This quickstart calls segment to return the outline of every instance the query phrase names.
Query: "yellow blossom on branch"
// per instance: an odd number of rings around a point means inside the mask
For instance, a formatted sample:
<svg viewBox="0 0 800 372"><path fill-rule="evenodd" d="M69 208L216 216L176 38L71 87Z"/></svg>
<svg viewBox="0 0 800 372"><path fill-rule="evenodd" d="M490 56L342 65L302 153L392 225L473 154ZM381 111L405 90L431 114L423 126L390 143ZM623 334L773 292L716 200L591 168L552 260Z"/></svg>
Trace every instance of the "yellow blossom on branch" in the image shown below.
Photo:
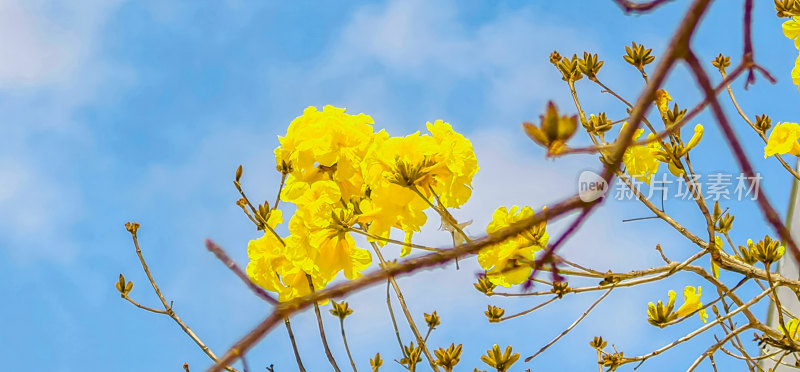
<svg viewBox="0 0 800 372"><path fill-rule="evenodd" d="M800 139L800 126L796 123L778 123L771 132L764 150L764 158L777 154L785 154L800 155L800 144L798 144L798 139Z"/></svg>
<svg viewBox="0 0 800 372"><path fill-rule="evenodd" d="M788 321L785 325L787 329L789 337L797 341L800 341L800 335L799 331L798 326L800 326L800 321L796 318ZM783 334L785 334L782 326L777 329Z"/></svg>
<svg viewBox="0 0 800 372"><path fill-rule="evenodd" d="M800 50L800 17L796 16L789 20L788 20L782 24L782 29L785 36L790 39L794 40L795 46Z"/></svg>
<svg viewBox="0 0 800 372"><path fill-rule="evenodd" d="M478 259L480 265L487 270L487 279L493 284L508 287L512 285L523 283L532 274L532 269L529 263L534 260L534 252L542 249L547 245L549 237L545 229L547 225L541 224L521 234L502 243L485 248L479 252ZM487 234L491 234L516 222L532 217L534 213L533 208L513 206L510 210L503 206L499 208L494 212L491 223L486 227Z"/></svg>
<svg viewBox="0 0 800 372"><path fill-rule="evenodd" d="M708 316L703 307L703 305L700 299L702 292L702 287L698 286L697 288L688 285L684 290L684 304L676 311L677 317L684 317L689 315L698 310L698 314L701 320L706 324Z"/></svg>
<svg viewBox="0 0 800 372"><path fill-rule="evenodd" d="M653 175L657 172L660 163L656 156L661 147L656 140L646 145L635 145L628 147L623 155L623 161L629 175L644 182L649 185ZM640 129L636 130L633 136L633 140L637 140L644 133L644 129ZM624 128L628 125L627 122L622 125L621 133L624 132Z"/></svg>

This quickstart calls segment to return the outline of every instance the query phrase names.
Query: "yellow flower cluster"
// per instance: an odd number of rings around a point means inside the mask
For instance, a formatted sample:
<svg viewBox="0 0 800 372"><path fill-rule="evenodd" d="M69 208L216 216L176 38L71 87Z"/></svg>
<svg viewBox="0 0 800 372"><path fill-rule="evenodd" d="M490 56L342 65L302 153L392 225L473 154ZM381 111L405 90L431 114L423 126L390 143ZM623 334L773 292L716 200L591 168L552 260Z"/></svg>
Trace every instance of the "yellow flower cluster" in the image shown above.
<svg viewBox="0 0 800 372"><path fill-rule="evenodd" d="M480 251L478 257L479 264L487 271L487 279L493 284L507 287L525 282L533 271L530 264L534 259L534 252L542 249L547 245L549 237L546 231L546 224L542 223L502 243L485 248ZM534 215L533 209L527 206L523 207L513 206L510 210L503 206L498 208L494 213L491 222L486 228L487 234L492 234L512 224L529 218ZM518 262L522 260L528 262Z"/></svg>
<svg viewBox="0 0 800 372"><path fill-rule="evenodd" d="M795 65L791 73L792 79L794 84L798 85L798 89L800 90L800 17L796 16L794 18L783 23L782 28L784 33L787 38L794 40L795 45L798 50L798 56L795 62Z"/></svg>
<svg viewBox="0 0 800 372"><path fill-rule="evenodd" d="M407 240L426 223L425 210L435 203L445 207L457 208L465 203L471 195L471 180L479 168L470 141L442 121L426 124L430 134L415 133L405 137L391 137L384 131L374 132L372 118L364 114L350 115L342 109L326 105L321 112L311 106L290 124L285 137L279 137L280 145L275 151L278 169L287 176L279 199L296 205L297 209L288 224L289 236L282 240L273 229L282 222L280 210L271 211L264 236L249 243L247 273L255 283L268 290L278 293L282 302L311 293L311 283L315 289L323 288L342 271L347 279L354 279L372 263L370 251L356 247L352 230L363 229L377 238L372 239L383 246L392 228L404 230ZM404 248L403 255L408 254L411 248Z"/></svg>

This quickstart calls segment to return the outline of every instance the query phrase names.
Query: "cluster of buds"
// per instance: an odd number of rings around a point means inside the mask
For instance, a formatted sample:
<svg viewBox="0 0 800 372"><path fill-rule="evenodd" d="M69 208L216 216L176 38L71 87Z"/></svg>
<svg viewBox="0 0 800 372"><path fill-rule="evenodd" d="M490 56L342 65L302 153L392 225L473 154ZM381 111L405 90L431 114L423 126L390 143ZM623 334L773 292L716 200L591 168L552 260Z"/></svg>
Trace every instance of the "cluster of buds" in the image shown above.
<svg viewBox="0 0 800 372"><path fill-rule="evenodd" d="M276 165L276 170L283 175L287 175L291 173L293 169L291 162L286 162L285 160L281 160L279 164Z"/></svg>
<svg viewBox="0 0 800 372"><path fill-rule="evenodd" d="M135 235L137 232L140 226L141 225L137 222L126 222L125 227L128 232Z"/></svg>
<svg viewBox="0 0 800 372"><path fill-rule="evenodd" d="M456 365L460 362L460 358L462 351L462 345L460 344L456 346L453 342L447 349L441 348L434 350L434 354L436 358L436 364L440 366L447 372L451 372Z"/></svg>
<svg viewBox="0 0 800 372"><path fill-rule="evenodd" d="M662 115L664 122L669 126L673 125L680 122L683 118L687 112L687 109L679 109L678 103L674 103L672 110L665 110Z"/></svg>
<svg viewBox="0 0 800 372"><path fill-rule="evenodd" d="M600 61L597 54L591 54L585 51L583 59L578 60L578 66L581 73L585 75L588 79L593 81L596 80L596 76L599 71L602 67L605 61Z"/></svg>
<svg viewBox="0 0 800 372"><path fill-rule="evenodd" d="M344 301L337 303L331 299L332 308L333 307L330 311L332 315L337 317L342 321L348 316L353 313L353 310L350 308L348 303Z"/></svg>
<svg viewBox="0 0 800 372"><path fill-rule="evenodd" d="M118 282L116 282L116 288L120 294L122 298L128 297L128 293L130 293L133 287L133 282L131 281L126 282L125 278L122 273L121 275L120 273Z"/></svg>
<svg viewBox="0 0 800 372"><path fill-rule="evenodd" d="M721 73L725 73L725 69L731 65L729 56L725 56L721 53L712 61L712 65L717 68L718 68Z"/></svg>
<svg viewBox="0 0 800 372"><path fill-rule="evenodd" d="M724 234L730 231L734 217L727 210L723 212L720 207L718 200L715 204L712 216L712 220L714 224L714 229L716 232Z"/></svg>
<svg viewBox="0 0 800 372"><path fill-rule="evenodd" d="M269 204L266 200L264 203L258 206L257 211L254 216L259 225L258 230L266 230L268 226L267 222L269 218L271 212Z"/></svg>
<svg viewBox="0 0 800 372"><path fill-rule="evenodd" d="M405 357L400 360L400 364L406 367L407 371L413 372L416 370L416 366L421 360L421 356L422 348L419 346L415 346L414 342L412 341L409 346L403 346L404 352Z"/></svg>
<svg viewBox="0 0 800 372"><path fill-rule="evenodd" d="M487 311L483 313L487 316L487 317L490 323L495 323L500 322L500 321L503 316L505 312L505 310L499 307L498 307L491 305L487 305Z"/></svg>
<svg viewBox="0 0 800 372"><path fill-rule="evenodd" d="M523 127L527 135L537 143L548 149L548 156L556 155L562 152L566 147L566 141L573 136L577 128L577 115L559 115L558 111L554 103L551 101L548 103L545 115L540 115L540 125L537 127L531 123L527 122L523 123Z"/></svg>
<svg viewBox="0 0 800 372"><path fill-rule="evenodd" d="M433 330L434 329L441 324L440 318L439 317L436 311L435 310L432 314L424 313L424 318L429 328L429 329Z"/></svg>
<svg viewBox="0 0 800 372"><path fill-rule="evenodd" d="M761 114L763 115L756 115L756 124L755 122L756 129L765 134L771 127L771 119L765 114Z"/></svg>
<svg viewBox="0 0 800 372"><path fill-rule="evenodd" d="M676 176L681 176L684 171L680 159L699 143L702 138L704 129L702 125L698 124L695 127L693 136L687 144L683 144L679 142L671 143L664 143L662 149L656 151L655 158L664 163L668 164L671 173Z"/></svg>
<svg viewBox="0 0 800 372"><path fill-rule="evenodd" d="M632 42L632 46L625 46L626 54L623 56L624 60L639 70L643 77L647 78L647 74L644 71L644 66L653 62L655 57L651 55L652 49L646 49L643 45Z"/></svg>
<svg viewBox="0 0 800 372"><path fill-rule="evenodd" d="M756 249L755 245L752 240L753 239L748 239L747 246L739 246L737 251L735 249L736 258L740 261L749 265L754 265L759 260L755 256Z"/></svg>
<svg viewBox="0 0 800 372"><path fill-rule="evenodd" d="M571 57L573 58L563 57L555 51L550 56L550 61L558 70L562 75L562 80L572 83L581 79L583 75L581 67L580 68L581 63L585 63L585 61L578 58L576 54ZM598 66L596 70L600 70Z"/></svg>
<svg viewBox="0 0 800 372"><path fill-rule="evenodd" d="M591 342L589 343L591 347L599 351L602 351L607 346L607 342L603 340L603 338L599 336L595 336Z"/></svg>
<svg viewBox="0 0 800 372"><path fill-rule="evenodd" d="M380 353L377 353L374 358L370 358L369 363L370 361L370 365L372 372L378 372L380 367L383 365L383 361L381 357Z"/></svg>
<svg viewBox="0 0 800 372"><path fill-rule="evenodd" d="M500 347L495 344L491 349L487 350L486 355L481 356L481 360L488 365L494 368L499 372L506 372L520 357L520 353L512 353L512 347L508 345L502 353Z"/></svg>
<svg viewBox="0 0 800 372"><path fill-rule="evenodd" d="M671 291L669 296L669 300L666 306L659 300L657 304L649 303L648 308L648 322L653 325L662 328L668 323L677 319L678 315L674 312L675 294Z"/></svg>
<svg viewBox="0 0 800 372"><path fill-rule="evenodd" d="M800 0L774 0L775 7L777 16L782 18L789 17L800 16Z"/></svg>
<svg viewBox="0 0 800 372"><path fill-rule="evenodd" d="M736 258L740 261L752 265L758 262L764 263L765 267L779 260L785 252L785 248L778 240L774 240L768 236L765 235L764 239L755 244L751 239L748 239L746 247L740 245L736 254Z"/></svg>
<svg viewBox="0 0 800 372"><path fill-rule="evenodd" d="M561 298L566 294L570 292L570 289L568 285L568 282L564 281L556 281L558 282L553 282L553 286L550 292L554 294L559 298Z"/></svg>
<svg viewBox="0 0 800 372"><path fill-rule="evenodd" d="M785 252L785 247L779 243L782 242L773 239L766 235L764 238L755 245L755 252L754 257L766 266L778 261L782 257Z"/></svg>
<svg viewBox="0 0 800 372"><path fill-rule="evenodd" d="M612 128L612 121L608 119L605 112L601 112L596 116L592 113L586 123L582 123L587 132L591 134L600 135L606 132Z"/></svg>
<svg viewBox="0 0 800 372"><path fill-rule="evenodd" d="M608 367L608 372L614 371L625 362L624 353L622 352L617 352L613 353L608 353L603 355L602 359L599 363L604 367Z"/></svg>
<svg viewBox="0 0 800 372"><path fill-rule="evenodd" d="M483 293L488 296L492 295L492 291L497 286L491 282L484 274L478 277L478 282L473 285L479 292Z"/></svg>

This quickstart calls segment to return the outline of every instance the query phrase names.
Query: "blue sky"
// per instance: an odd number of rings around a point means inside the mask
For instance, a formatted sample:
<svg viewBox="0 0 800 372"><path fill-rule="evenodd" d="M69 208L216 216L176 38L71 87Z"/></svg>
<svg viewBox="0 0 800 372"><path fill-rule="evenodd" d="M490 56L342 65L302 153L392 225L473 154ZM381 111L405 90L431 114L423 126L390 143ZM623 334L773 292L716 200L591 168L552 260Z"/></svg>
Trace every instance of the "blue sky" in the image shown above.
<svg viewBox="0 0 800 372"><path fill-rule="evenodd" d="M330 104L373 116L377 127L399 136L423 129L425 122L443 118L472 140L480 163L473 199L455 216L475 221L469 232L479 235L498 205L528 204L537 209L573 193L580 170L601 168L595 157L583 155L553 160L521 134L520 122L537 118L550 98L565 110L573 110L568 90L546 58L554 48L565 55L591 50L607 61L599 78L631 100L643 86L638 73L621 60L625 45L640 41L660 55L688 1L674 1L650 16L626 16L610 1L585 2L578 10L564 2L391 1L387 2L141 2L97 0L80 2L0 1L0 42L6 52L0 60L0 289L7 305L0 307L0 357L7 367L54 371L93 370L179 370L184 361L200 371L210 362L170 319L141 311L120 299L113 285L120 272L135 283L132 298L155 307L157 302L139 266L124 223L131 220L141 222L141 244L154 275L178 314L219 354L261 320L269 310L203 248L204 238L213 238L244 266L247 242L259 236L234 203L238 196L230 183L237 165L245 165L244 186L254 200L273 199L279 179L271 152L290 121L306 107ZM457 272L453 267L399 280L418 323L423 313L438 310L443 324L429 339L434 347L464 343L463 371L482 366L478 357L493 344L511 345L527 357L571 323L600 293L567 298L531 316L489 326L482 314L488 303L505 307L509 313L532 307L539 299L488 299L471 288L477 265L471 258ZM646 324L646 302L666 298L666 290L701 284L695 276L679 275L668 282L617 291L563 341L528 365L518 364L514 370L561 368L576 371L594 367L594 353L586 345L593 335L602 335L628 355L644 354L697 327L697 321L660 330ZM656 219L623 225L622 219L648 215L641 204L609 200L565 247L566 256L599 269L625 270L659 265L653 246L658 242L673 259L685 258L696 249ZM766 112L776 121L798 121L800 95L788 76L797 54L790 41L783 37L770 2L757 2L754 33L756 58L780 80L775 86L762 79L747 92L740 81L733 86L749 116ZM359 366L366 371L368 358L381 351L391 372L398 354L385 307L385 287L380 286L348 297L356 314L347 319L349 339ZM694 41L703 62L722 52L738 63L742 44L740 3L716 2ZM764 180L762 189L784 214L791 181L776 161L763 158L761 140L737 117L730 116ZM707 132L692 161L700 173L737 170L713 121L706 113L697 118ZM284 328L278 328L256 347L248 360L255 371L273 363L279 372L296 369ZM307 369L328 370L311 313L302 313L293 322ZM732 235L737 244L770 233L753 202L729 202L736 219ZM663 371L686 368L711 340L711 331L697 343L689 343L647 363L648 370ZM607 111L614 119L624 114L622 106L584 80L577 83L582 102L590 112ZM682 66L673 72L666 87L681 106L690 107L700 98L693 81ZM691 229L702 232L702 216L686 202L667 201L667 210ZM334 317L326 316L326 325L339 365L347 365ZM448 237L431 224L419 240L444 246ZM550 227L554 236L564 224L558 221ZM721 357L717 365L738 365Z"/></svg>

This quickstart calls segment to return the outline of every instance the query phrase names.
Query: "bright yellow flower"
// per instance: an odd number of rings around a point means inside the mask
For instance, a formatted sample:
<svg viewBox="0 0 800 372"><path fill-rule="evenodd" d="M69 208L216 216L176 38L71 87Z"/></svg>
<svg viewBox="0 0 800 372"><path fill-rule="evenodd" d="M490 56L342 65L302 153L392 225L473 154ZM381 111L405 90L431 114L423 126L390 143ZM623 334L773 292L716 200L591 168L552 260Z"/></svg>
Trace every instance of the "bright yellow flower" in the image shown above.
<svg viewBox="0 0 800 372"><path fill-rule="evenodd" d="M797 341L800 341L800 334L798 331L798 326L800 325L800 321L797 320L799 319L794 318L785 324L787 330L790 337L791 338ZM778 327L779 330L783 335L784 333L783 327Z"/></svg>
<svg viewBox="0 0 800 372"><path fill-rule="evenodd" d="M800 126L796 123L778 123L770 134L767 144L764 149L765 153L765 158L777 154L785 154L800 155L800 145L797 141L800 139Z"/></svg>
<svg viewBox="0 0 800 372"><path fill-rule="evenodd" d="M532 269L529 264L516 262L519 258L528 261L534 261L534 252L542 249L547 245L549 237L545 229L545 224L541 224L521 234L502 243L485 248L480 251L478 257L479 264L487 271L487 277L491 283L507 287L524 282L530 276ZM517 205L508 210L505 206L499 208L494 212L491 223L487 227L487 234L491 234L516 222L532 217L534 213L533 209L527 206L520 209Z"/></svg>
<svg viewBox="0 0 800 372"><path fill-rule="evenodd" d="M331 213L336 216L337 220L329 222L328 226L312 231L311 239L311 245L316 248L317 255L313 258L323 277L332 280L341 270L347 279L354 279L360 276L362 271L368 267L372 261L371 254L367 250L356 247L355 241L348 230L355 222L355 218L352 205L348 205L348 208L335 208Z"/></svg>
<svg viewBox="0 0 800 372"><path fill-rule="evenodd" d="M273 232L267 230L261 238L250 241L248 245L248 254L250 261L246 267L246 271L251 280L256 284L267 290L278 293L280 302L311 294L307 276L311 276L316 289L324 288L329 280L321 275L318 267L312 259L309 249L307 234L296 234L288 236L282 244ZM277 224L283 222L279 209L271 212L267 223L274 229ZM289 223L290 231L297 230L298 223L302 226L301 218L296 214Z"/></svg>
<svg viewBox="0 0 800 372"><path fill-rule="evenodd" d="M398 228L406 233L407 238L428 221L424 211L436 202L435 194L445 207L459 207L470 198L472 179L478 168L471 143L462 135L454 131L450 125L442 121L426 124L431 135L416 133L403 137L391 137L383 131L376 133L371 147L362 164L362 173L370 192L369 201L362 201L359 206L363 213L361 220L369 223L369 232L380 237L388 237L392 228ZM406 246L401 255L407 254L411 251Z"/></svg>
<svg viewBox="0 0 800 372"><path fill-rule="evenodd" d="M800 49L800 17L796 16L794 18L783 23L782 28L784 33L787 38L794 40L796 48Z"/></svg>
<svg viewBox="0 0 800 372"><path fill-rule="evenodd" d="M439 180L442 186L434 189L440 196L442 204L448 208L457 208L464 204L471 196L471 182L478 169L477 160L471 142L462 135L452 129L451 125L438 119L432 124L428 122L427 127L433 138L437 142L440 152L449 171L450 177Z"/></svg>
<svg viewBox="0 0 800 372"><path fill-rule="evenodd" d="M419 231L428 219L424 212L429 206L427 202L409 189L395 184L388 184L381 188L371 191L371 197L360 202L359 206L363 214L359 217L362 222L369 222L368 233L388 239L391 228L397 228L407 232ZM403 255L410 253L409 247L403 247ZM374 240L383 246L386 241L380 240Z"/></svg>
<svg viewBox="0 0 800 372"><path fill-rule="evenodd" d="M344 271L345 275L348 279L353 279L359 276L361 271L367 268L371 262L371 256L369 252L355 246L355 242L348 229L358 222L354 206L350 203L342 207L342 199L337 184L332 181L318 181L308 187L302 195L297 198L295 202L298 208L289 225L291 239L287 239L287 249L292 249L295 256L300 258L307 257L313 262L321 277L326 281L333 280L340 271Z"/></svg>
<svg viewBox="0 0 800 372"><path fill-rule="evenodd" d="M247 248L250 261L247 266L246 271L251 280L256 284L267 290L278 293L280 301L287 301L294 298L310 294L310 290L307 275L311 276L316 288L324 288L327 281L319 275L318 269L307 256L297 258L303 254L295 250L286 251L270 231L261 238L251 241ZM291 248L291 239L287 239L287 245Z"/></svg>
<svg viewBox="0 0 800 372"><path fill-rule="evenodd" d="M310 182L322 179L320 172L338 184L345 199L360 195L362 191L363 181L360 171L360 165L371 144L374 135L372 118L364 114L354 115L346 114L344 109L326 105L321 112L314 107L307 107L302 116L296 118L289 126L285 137L278 137L281 144L275 151L277 164L285 162L291 166L292 172L287 181L287 188L297 181Z"/></svg>
<svg viewBox="0 0 800 372"><path fill-rule="evenodd" d="M660 148L658 141L654 141L649 144L644 146L634 145L628 147L623 156L623 161L629 175L644 182L649 185L653 175L657 172L660 163L656 156L657 152ZM639 128L634 134L633 141L637 140L644 132L644 129ZM627 122L622 125L621 133L627 124ZM652 134L647 138L652 138Z"/></svg>
<svg viewBox="0 0 800 372"><path fill-rule="evenodd" d="M800 53L799 53L795 63L795 65L791 73L792 80L795 85L798 85L798 89L800 90ZM800 38L799 38L795 40L800 40Z"/></svg>
<svg viewBox="0 0 800 372"><path fill-rule="evenodd" d="M708 316L703 307L703 305L700 299L702 292L702 287L698 286L697 288L688 285L684 290L684 304L676 311L677 317L685 317L698 310L699 310L698 314L701 320L706 324Z"/></svg>

